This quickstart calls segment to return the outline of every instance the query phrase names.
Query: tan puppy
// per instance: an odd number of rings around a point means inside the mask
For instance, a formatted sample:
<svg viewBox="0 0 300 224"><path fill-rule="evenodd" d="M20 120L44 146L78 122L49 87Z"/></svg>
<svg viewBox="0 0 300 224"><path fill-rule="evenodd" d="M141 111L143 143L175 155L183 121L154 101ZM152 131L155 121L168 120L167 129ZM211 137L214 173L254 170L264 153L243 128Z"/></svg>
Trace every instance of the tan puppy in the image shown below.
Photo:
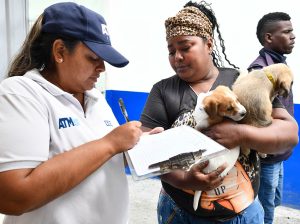
<svg viewBox="0 0 300 224"><path fill-rule="evenodd" d="M194 112L192 114L195 120L196 124L195 128L199 130L209 127L209 126L220 122L226 117L231 119L235 121L239 121L245 116L246 112L245 108L240 103L237 99L237 97L228 87L224 86L219 86L211 92L199 94ZM219 175L222 177L226 176L228 172L232 169L235 163L238 158L240 151L240 147L236 147L231 149L226 153L214 158L210 159L207 167L202 170L205 173L209 173L217 169L221 165L225 162L227 163L227 168ZM201 196L201 191L195 191L193 206L195 211L198 208L199 200Z"/></svg>
<svg viewBox="0 0 300 224"><path fill-rule="evenodd" d="M291 71L288 66L282 63L267 66L260 70L254 70L249 73L244 73L239 76L233 85L232 90L237 96L240 103L246 108L247 112L241 123L244 123L256 126L256 127L267 126L271 124L272 120L272 102L274 98L278 95L282 96L287 97L291 89L293 81L293 75Z"/></svg>
<svg viewBox="0 0 300 224"><path fill-rule="evenodd" d="M246 116L242 119L240 123L244 123L258 127L269 126L272 122L272 102L274 98L278 95L282 96L287 97L291 89L293 81L293 75L291 70L287 65L282 63L278 63L265 67L260 70L254 70L248 73L244 73L239 76L235 82L232 87L233 91L237 96L239 100L245 107L247 111ZM242 148L242 153L246 155L250 154L250 149L246 148ZM266 154L262 153L258 153L262 158L266 158Z"/></svg>

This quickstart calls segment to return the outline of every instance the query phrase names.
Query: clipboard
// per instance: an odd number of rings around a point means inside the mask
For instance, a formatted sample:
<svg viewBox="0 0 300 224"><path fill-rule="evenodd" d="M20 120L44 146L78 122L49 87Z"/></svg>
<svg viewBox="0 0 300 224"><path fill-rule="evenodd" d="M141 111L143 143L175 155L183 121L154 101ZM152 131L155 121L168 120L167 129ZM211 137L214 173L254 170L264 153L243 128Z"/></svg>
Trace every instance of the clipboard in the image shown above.
<svg viewBox="0 0 300 224"><path fill-rule="evenodd" d="M181 126L169 129L157 134L141 136L139 142L131 149L125 152L125 156L133 178L135 180L140 180L161 175L170 172L178 167L175 166L171 169L162 169L162 167L157 166L153 168L153 164L158 164L165 161L170 161L174 158L178 160L183 159L182 163L189 162L189 164L204 162L205 161L228 152L228 149L208 137L192 127L183 125ZM195 161L194 155L199 155L201 152L201 156ZM192 158L193 161L188 161L188 158Z"/></svg>

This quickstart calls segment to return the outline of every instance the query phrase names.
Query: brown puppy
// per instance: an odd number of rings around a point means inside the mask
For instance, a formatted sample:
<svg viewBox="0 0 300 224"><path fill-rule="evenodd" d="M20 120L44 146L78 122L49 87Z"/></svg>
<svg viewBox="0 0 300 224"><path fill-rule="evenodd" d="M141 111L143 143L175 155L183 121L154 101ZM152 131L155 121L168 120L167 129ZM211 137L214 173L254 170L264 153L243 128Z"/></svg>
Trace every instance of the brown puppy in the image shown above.
<svg viewBox="0 0 300 224"><path fill-rule="evenodd" d="M194 110L181 114L174 122L171 127L175 127L183 125L187 125L200 130L208 127L212 125L220 122L226 117L231 119L237 121L241 120L244 116L246 112L245 108L238 102L237 97L228 87L220 85L213 90L205 93L200 93L197 99L197 103Z"/></svg>
<svg viewBox="0 0 300 224"><path fill-rule="evenodd" d="M173 124L172 127L183 125L188 125L193 127L199 130L209 127L209 126L220 122L226 117L238 121L242 119L245 116L246 112L245 108L238 102L237 97L228 87L224 86L218 86L217 88L207 93L200 93L197 99L197 103L195 108L193 112L189 112L180 116ZM209 165L203 169L202 172L209 173L217 169L221 165L225 162L227 163L227 168L219 175L223 177L226 176L229 171L234 165L239 155L240 149L239 147L235 147L222 155L209 159ZM201 196L201 191L195 191L194 197L194 201L193 206L195 210L198 208L199 200Z"/></svg>
<svg viewBox="0 0 300 224"><path fill-rule="evenodd" d="M246 114L246 110L242 104L238 101L237 97L228 87L220 85L215 89L207 93L200 93L197 100L197 104L193 113L193 117L195 118L196 124L195 128L199 130L206 128L212 125L221 122L225 118L229 118L235 121L241 120Z"/></svg>
<svg viewBox="0 0 300 224"><path fill-rule="evenodd" d="M232 87L233 91L237 96L240 103L246 108L247 112L246 116L242 119L241 123L251 124L258 127L271 125L272 119L272 101L277 95L281 95L286 97L289 93L293 82L293 75L291 71L287 65L282 63L278 63L265 67L260 70L254 70L249 73L244 73L239 76L235 82Z"/></svg>
<svg viewBox="0 0 300 224"><path fill-rule="evenodd" d="M206 128L212 125L221 122L225 118L229 118L235 121L239 121L246 115L246 111L242 104L238 101L237 97L228 87L224 86L218 86L216 89L207 93L200 93L197 100L197 104L193 113L194 118L196 123L195 128L199 130ZM205 173L209 173L215 170L225 162L227 163L227 168L219 175L222 177L226 176L229 171L234 165L240 153L240 147L236 147L228 151L228 152L216 157L210 159L208 165L201 171ZM195 191L193 207L197 210L199 202L201 195L201 191Z"/></svg>

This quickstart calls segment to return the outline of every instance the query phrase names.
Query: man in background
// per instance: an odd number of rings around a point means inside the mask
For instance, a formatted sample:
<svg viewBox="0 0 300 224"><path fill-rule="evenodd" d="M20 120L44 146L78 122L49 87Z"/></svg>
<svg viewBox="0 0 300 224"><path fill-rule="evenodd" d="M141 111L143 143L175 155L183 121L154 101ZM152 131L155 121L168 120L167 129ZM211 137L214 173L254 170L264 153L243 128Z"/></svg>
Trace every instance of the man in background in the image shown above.
<svg viewBox="0 0 300 224"><path fill-rule="evenodd" d="M248 72L254 69L260 69L266 66L277 63L286 63L286 59L285 54L290 54L293 49L295 41L295 36L293 33L293 29L290 16L286 13L282 12L273 12L265 15L259 20L256 33L259 41L263 47L259 52L259 56L252 62L248 68ZM261 158L261 174L260 187L258 195L265 211L265 216L264 220L265 224L272 224L274 217L274 209L281 204L283 185L283 161L287 160L292 155L292 150L291 150L283 154L273 155L269 155L265 158ZM280 100L290 114L294 117L294 110L293 95L292 90L287 98L279 97Z"/></svg>

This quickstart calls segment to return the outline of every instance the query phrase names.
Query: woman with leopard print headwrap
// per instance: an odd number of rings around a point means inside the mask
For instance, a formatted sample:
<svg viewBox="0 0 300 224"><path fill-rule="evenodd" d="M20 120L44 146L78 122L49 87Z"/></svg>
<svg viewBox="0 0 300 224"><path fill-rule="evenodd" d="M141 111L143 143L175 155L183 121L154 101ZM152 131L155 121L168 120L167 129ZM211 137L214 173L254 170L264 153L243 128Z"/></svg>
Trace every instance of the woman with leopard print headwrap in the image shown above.
<svg viewBox="0 0 300 224"><path fill-rule="evenodd" d="M232 223L259 224L263 223L263 209L256 197L259 184L259 158L256 151L267 153L283 152L297 144L297 124L283 108L277 98L273 103L273 122L269 127L259 128L227 121L214 126L203 132L226 147L231 148L240 145L253 149L250 154L246 156L241 154L235 165L224 179L218 176L226 168L225 164L209 174L205 174L200 171L208 164L206 163L195 166L188 172L178 170L161 176L162 186L158 204L158 220L159 224L168 223L176 224L197 223L205 224L216 223ZM235 67L227 58L224 44L214 12L206 2L201 1L200 3L189 2L173 17L168 18L165 22L167 43L169 52L169 61L176 75L158 82L152 88L141 116L144 131L158 126L168 129L175 123L188 119L197 102L197 95L215 88L219 85L231 86L239 74ZM233 68L225 68L214 39L214 30L216 30L224 58ZM196 190L202 191L198 209L194 212L193 205L193 197Z"/></svg>

